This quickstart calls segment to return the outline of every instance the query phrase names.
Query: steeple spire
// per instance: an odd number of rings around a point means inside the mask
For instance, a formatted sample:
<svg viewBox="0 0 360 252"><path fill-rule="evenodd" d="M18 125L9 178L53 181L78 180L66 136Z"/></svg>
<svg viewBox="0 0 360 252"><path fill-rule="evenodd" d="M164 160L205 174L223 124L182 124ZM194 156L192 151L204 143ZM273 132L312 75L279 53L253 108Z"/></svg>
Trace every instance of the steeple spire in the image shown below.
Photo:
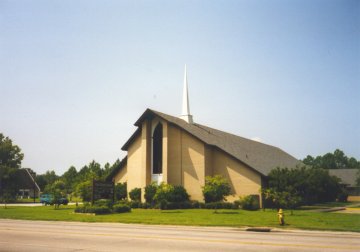
<svg viewBox="0 0 360 252"><path fill-rule="evenodd" d="M192 124L193 123L193 119L191 114L190 116L190 110L188 92L187 74L186 63L185 66L184 82L183 93L183 98L182 111L182 115L179 117L184 120L188 123Z"/></svg>

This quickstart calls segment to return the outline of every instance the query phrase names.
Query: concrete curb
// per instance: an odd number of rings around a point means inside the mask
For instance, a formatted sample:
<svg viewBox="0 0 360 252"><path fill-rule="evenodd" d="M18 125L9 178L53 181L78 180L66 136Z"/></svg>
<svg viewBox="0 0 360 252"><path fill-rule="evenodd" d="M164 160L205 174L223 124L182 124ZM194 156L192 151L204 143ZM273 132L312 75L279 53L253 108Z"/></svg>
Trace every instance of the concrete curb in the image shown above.
<svg viewBox="0 0 360 252"><path fill-rule="evenodd" d="M258 232L271 232L272 229L271 228L261 227L249 227L251 228L246 228L245 231Z"/></svg>

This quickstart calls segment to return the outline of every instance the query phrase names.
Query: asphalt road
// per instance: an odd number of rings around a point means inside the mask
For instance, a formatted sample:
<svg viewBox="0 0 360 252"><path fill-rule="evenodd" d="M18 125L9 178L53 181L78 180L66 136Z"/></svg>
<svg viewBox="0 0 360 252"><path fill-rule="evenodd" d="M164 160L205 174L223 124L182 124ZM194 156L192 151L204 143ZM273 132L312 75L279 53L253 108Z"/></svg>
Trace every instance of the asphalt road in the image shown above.
<svg viewBox="0 0 360 252"><path fill-rule="evenodd" d="M28 252L39 251L128 251L134 252L139 251L217 251L322 251L360 251L360 233L332 232L290 231L274 231L266 233L250 232L234 228L185 227L173 226L136 225L128 224L106 223L55 222L10 220L0 219L0 251L24 251Z"/></svg>

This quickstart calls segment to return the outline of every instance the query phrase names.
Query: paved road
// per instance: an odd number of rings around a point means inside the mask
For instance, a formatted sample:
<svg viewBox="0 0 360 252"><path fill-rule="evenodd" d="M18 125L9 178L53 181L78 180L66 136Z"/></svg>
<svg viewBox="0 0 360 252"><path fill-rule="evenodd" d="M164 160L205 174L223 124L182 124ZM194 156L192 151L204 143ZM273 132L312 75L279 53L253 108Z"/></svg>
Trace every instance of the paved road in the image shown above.
<svg viewBox="0 0 360 252"><path fill-rule="evenodd" d="M233 228L215 228L166 226L96 223L62 222L30 221L10 220L0 219L0 251L24 251L28 252L37 251L50 251L54 252L61 251L129 251L133 252L140 251L204 251L208 252L215 251L324 251L360 251L360 233L322 232L294 231L278 231L266 233L250 232Z"/></svg>

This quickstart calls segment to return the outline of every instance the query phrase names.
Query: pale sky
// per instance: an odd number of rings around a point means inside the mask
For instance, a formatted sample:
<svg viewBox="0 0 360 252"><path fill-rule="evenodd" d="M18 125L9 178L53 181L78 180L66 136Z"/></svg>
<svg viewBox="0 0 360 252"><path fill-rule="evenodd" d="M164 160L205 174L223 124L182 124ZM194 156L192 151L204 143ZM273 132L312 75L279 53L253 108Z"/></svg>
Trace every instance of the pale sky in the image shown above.
<svg viewBox="0 0 360 252"><path fill-rule="evenodd" d="M79 169L93 159L102 164L124 157L121 147L135 130L133 124L148 107L175 116L181 115L181 108L184 65L187 63L190 105L195 122L248 138L253 138L278 147L300 159L309 154L315 156L341 149L348 155L360 159L360 1L340 0L306 0L184 1L96 1L0 0L0 132L10 137L24 152L23 167L29 167L41 174L48 170L54 170L60 175L72 165Z"/></svg>

